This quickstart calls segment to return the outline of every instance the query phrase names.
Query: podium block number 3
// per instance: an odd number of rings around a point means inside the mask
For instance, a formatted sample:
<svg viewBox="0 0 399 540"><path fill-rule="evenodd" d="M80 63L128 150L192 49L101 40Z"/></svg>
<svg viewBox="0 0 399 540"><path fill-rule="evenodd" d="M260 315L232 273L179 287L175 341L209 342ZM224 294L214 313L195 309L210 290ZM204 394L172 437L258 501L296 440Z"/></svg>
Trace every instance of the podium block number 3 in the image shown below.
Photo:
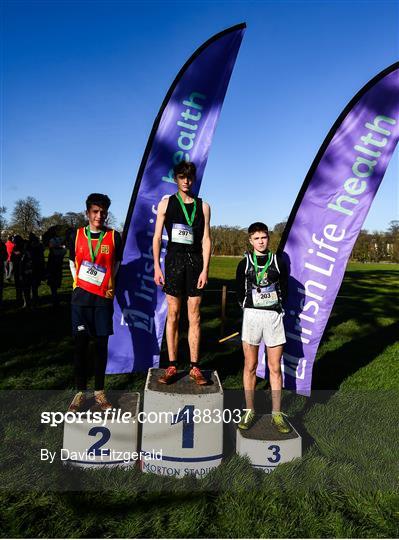
<svg viewBox="0 0 399 540"><path fill-rule="evenodd" d="M182 434L182 448L194 448L194 420L193 422L194 405L186 405L178 414L174 415L171 425L177 424L181 422L183 423Z"/></svg>
<svg viewBox="0 0 399 540"><path fill-rule="evenodd" d="M272 457L269 457L267 458L270 463L278 463L280 460L281 459L280 448L278 445L270 445L267 449L272 451Z"/></svg>
<svg viewBox="0 0 399 540"><path fill-rule="evenodd" d="M99 434L102 434L101 438L94 443L87 451L88 454L92 453L96 456L105 455L109 455L110 451L109 449L102 452L100 449L107 443L110 438L111 434L109 429L105 427L101 427L97 426L99 427L94 427L89 430L88 435L94 437Z"/></svg>

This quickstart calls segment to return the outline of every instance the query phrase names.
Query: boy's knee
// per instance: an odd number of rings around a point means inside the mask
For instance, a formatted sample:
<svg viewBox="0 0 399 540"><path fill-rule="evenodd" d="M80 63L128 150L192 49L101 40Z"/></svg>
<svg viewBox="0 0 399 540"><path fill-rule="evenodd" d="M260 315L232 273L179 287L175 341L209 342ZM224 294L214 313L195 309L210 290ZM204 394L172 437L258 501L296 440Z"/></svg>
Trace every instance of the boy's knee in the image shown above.
<svg viewBox="0 0 399 540"><path fill-rule="evenodd" d="M192 325L199 325L200 323L200 315L199 310L188 310L188 315L189 323Z"/></svg>
<svg viewBox="0 0 399 540"><path fill-rule="evenodd" d="M179 320L180 315L180 311L178 309L174 308L169 308L167 317L169 322L173 323L177 323Z"/></svg>
<svg viewBox="0 0 399 540"><path fill-rule="evenodd" d="M272 364L268 363L268 365L269 373L272 375L277 376L281 375L281 368L280 364L276 365L277 364Z"/></svg>
<svg viewBox="0 0 399 540"><path fill-rule="evenodd" d="M244 368L247 373L251 375L256 375L257 365L258 364L245 364Z"/></svg>

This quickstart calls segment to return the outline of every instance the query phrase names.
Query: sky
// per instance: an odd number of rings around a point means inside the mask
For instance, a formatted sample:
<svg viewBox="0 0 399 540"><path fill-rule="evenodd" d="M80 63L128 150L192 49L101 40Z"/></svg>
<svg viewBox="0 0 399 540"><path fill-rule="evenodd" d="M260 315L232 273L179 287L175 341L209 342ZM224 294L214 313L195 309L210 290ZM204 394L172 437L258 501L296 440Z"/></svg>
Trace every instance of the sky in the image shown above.
<svg viewBox="0 0 399 540"><path fill-rule="evenodd" d="M117 1L17 1L3 0L1 10L1 135L0 206L7 206L8 218L17 200L31 195L39 200L43 217L55 212L82 211L88 192L106 192L112 200L111 210L118 224L124 222L138 169L152 125L167 91L181 67L195 50L212 35L235 24L246 22L247 28L231 79L212 144L200 194L212 206L212 224L245 226L254 221L264 221L271 227L287 218L307 172L325 137L338 116L357 91L380 71L399 60L399 2L382 0L258 1ZM369 230L385 230L391 220L399 220L399 152L397 148L363 227Z"/></svg>

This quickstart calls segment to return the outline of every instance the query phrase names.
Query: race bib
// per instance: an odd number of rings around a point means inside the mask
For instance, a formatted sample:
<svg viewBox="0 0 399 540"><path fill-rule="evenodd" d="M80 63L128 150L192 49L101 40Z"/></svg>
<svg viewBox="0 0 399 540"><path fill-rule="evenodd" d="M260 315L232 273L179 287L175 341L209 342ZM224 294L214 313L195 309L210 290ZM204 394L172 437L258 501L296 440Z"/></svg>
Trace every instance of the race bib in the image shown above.
<svg viewBox="0 0 399 540"><path fill-rule="evenodd" d="M192 227L184 224L173 223L172 228L172 242L180 243L185 244L190 244L190 245L194 243L194 238L193 231Z"/></svg>
<svg viewBox="0 0 399 540"><path fill-rule="evenodd" d="M85 281L94 285L101 286L105 276L106 272L106 268L94 263L84 260L79 268L79 272L78 276L81 280Z"/></svg>
<svg viewBox="0 0 399 540"><path fill-rule="evenodd" d="M254 307L260 307L269 308L274 306L279 303L278 296L276 289L276 284L272 284L268 286L263 286L252 289L252 298Z"/></svg>

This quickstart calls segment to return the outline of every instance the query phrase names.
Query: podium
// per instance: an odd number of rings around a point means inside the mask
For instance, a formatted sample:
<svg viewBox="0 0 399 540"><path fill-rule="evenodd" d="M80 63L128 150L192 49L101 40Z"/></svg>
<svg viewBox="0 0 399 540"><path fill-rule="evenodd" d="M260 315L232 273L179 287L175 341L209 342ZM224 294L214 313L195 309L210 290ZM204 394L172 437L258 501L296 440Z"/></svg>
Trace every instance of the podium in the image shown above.
<svg viewBox="0 0 399 540"><path fill-rule="evenodd" d="M134 466L138 460L137 450L138 432L138 418L140 399L140 393L123 393L116 397L109 393L110 401L116 406L109 412L102 412L95 403L93 398L91 410L83 413L80 418L76 414L76 420L72 423L64 422L64 438L60 456L63 463L85 468L92 468L100 466L129 468ZM94 418L101 420L94 422Z"/></svg>
<svg viewBox="0 0 399 540"><path fill-rule="evenodd" d="M253 467L261 469L267 473L272 472L279 464L287 462L302 456L302 439L298 433L291 424L292 432L285 434L280 433L271 423L271 414L265 414L258 417L252 427L248 430L241 430L237 428L236 437L236 453L248 457Z"/></svg>
<svg viewBox="0 0 399 540"><path fill-rule="evenodd" d="M223 456L223 390L216 371L202 371L209 384L201 386L190 379L187 372L179 371L175 382L169 385L159 384L157 380L164 370L152 368L148 373L144 395L142 434L142 452L159 452L161 459L141 460L141 470L146 473L150 472L160 475L171 476L180 478L190 474L200 479L220 464ZM216 421L220 414L220 421Z"/></svg>

